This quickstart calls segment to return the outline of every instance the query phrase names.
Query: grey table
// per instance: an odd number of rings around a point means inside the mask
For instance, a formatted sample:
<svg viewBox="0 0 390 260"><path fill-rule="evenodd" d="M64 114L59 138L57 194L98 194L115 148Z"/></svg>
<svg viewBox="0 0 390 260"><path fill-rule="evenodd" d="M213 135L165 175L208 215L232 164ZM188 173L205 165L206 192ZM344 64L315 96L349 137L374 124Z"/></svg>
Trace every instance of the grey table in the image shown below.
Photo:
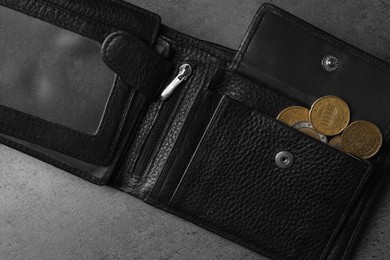
<svg viewBox="0 0 390 260"><path fill-rule="evenodd" d="M107 187L96 186L16 151L4 146L0 146L0 259L264 259L258 255L250 251L183 220L154 208L128 195ZM353 0L335 1L305 0L303 1L270 1L311 23L364 50L390 62L390 3L386 0ZM257 0L242 1L238 0L189 0L185 1L171 0L153 0L141 1L129 1L160 14L164 23L185 33L233 48L237 48L254 14L263 1ZM390 187L387 183L378 202L373 216L355 255L355 259L390 259Z"/></svg>

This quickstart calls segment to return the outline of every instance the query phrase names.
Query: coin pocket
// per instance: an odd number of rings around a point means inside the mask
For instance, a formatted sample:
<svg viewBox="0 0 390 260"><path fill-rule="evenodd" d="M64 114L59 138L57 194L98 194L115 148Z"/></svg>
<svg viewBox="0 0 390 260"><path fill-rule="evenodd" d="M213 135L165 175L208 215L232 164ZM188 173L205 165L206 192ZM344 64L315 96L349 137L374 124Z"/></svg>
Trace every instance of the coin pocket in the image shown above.
<svg viewBox="0 0 390 260"><path fill-rule="evenodd" d="M209 229L224 234L238 242L274 259L321 259L325 258L352 205L373 169L370 163L341 152L251 108L225 95L221 100L169 204L174 211L185 216L192 221Z"/></svg>

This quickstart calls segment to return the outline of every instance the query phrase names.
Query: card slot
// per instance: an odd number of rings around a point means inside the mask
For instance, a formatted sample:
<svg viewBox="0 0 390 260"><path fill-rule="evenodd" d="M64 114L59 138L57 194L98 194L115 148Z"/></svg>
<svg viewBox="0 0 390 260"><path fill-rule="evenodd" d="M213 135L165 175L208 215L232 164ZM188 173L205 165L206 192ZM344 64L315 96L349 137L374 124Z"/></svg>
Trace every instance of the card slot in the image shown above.
<svg viewBox="0 0 390 260"><path fill-rule="evenodd" d="M267 86L263 84L256 84L245 78L233 72L224 69L214 78L208 91L194 110L196 110L192 120L187 120L189 126L187 127L180 143L171 155L163 171L149 196L153 200L157 201L164 204L168 203L174 192L201 138L217 107L222 96L226 95L247 105L271 117L276 117L280 111L287 107L301 104L294 100L278 93L272 90Z"/></svg>
<svg viewBox="0 0 390 260"><path fill-rule="evenodd" d="M152 103L145 115L137 130L135 137L129 145L118 173L112 183L115 187L138 197L144 197L151 191L158 180L164 164L169 156L167 156L172 150L186 122L194 111L193 108L194 104L202 94L204 89L207 89L212 76L215 72L215 68L208 63L204 63L200 61L197 53L190 56L185 52L183 56L179 55L175 61L176 67L166 85L177 75L180 67L184 64L189 64L192 69L191 75L176 88L170 97L163 101L160 99Z"/></svg>
<svg viewBox="0 0 390 260"><path fill-rule="evenodd" d="M272 86L262 83L256 83L247 78L240 75L234 72L227 71L225 76L216 89L218 94L229 96L253 108L270 117L275 118L284 109L291 106L304 106L308 107L308 104L305 104L296 99L294 99L278 91Z"/></svg>
<svg viewBox="0 0 390 260"><path fill-rule="evenodd" d="M29 144L67 157L104 168L111 167L119 155L122 143L126 143L140 117L148 107L152 99L156 99L166 75L170 73L170 64L158 55L151 46L156 39L159 26L159 17L128 4L114 3L103 3L95 4L85 1L67 4L54 4L49 1L36 1L36 5L26 5L22 0L11 4L0 3L0 28L4 36L0 43L4 59L0 63L0 69L2 93L0 100L1 133ZM120 16L144 18L142 31L130 30L133 36L123 33L111 33L128 29L129 20ZM108 174L98 182L108 180ZM103 10L106 14L103 18L100 14ZM102 60L102 54L107 63L109 67ZM108 38L102 48L101 43ZM46 152L45 156L50 156L51 152ZM129 73L123 76L123 70ZM94 175L93 169L88 174Z"/></svg>
<svg viewBox="0 0 390 260"><path fill-rule="evenodd" d="M142 97L116 76L101 60L101 44L92 38L85 37L69 31L62 27L57 27L51 23L50 19L43 21L34 17L35 12L45 12L46 9L30 9L19 12L20 5L16 4L11 9L0 5L1 23L0 30L4 31L1 43L1 53L4 58L0 63L1 86L0 111L1 122L0 127L0 132L25 141L29 143L49 149L88 163L103 166L111 165L118 147L119 136L123 136L121 130L135 124L128 119L136 120L146 103ZM130 109L132 115L127 114ZM15 24L15 20L20 21Z"/></svg>
<svg viewBox="0 0 390 260"><path fill-rule="evenodd" d="M275 259L324 259L354 202L372 170L370 163L341 152L292 128L266 116L237 101L225 96L221 101L169 204L173 210L208 229L232 236L241 243L259 252ZM287 151L293 156L294 162L290 168L282 169L275 164L275 155L281 151Z"/></svg>

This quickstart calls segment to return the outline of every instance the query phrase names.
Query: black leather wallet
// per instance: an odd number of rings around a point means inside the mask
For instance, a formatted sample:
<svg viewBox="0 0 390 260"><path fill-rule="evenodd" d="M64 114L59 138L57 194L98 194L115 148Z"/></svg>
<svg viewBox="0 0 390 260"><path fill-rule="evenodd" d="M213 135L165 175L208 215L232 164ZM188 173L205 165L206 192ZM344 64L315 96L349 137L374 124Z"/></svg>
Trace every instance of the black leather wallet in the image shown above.
<svg viewBox="0 0 390 260"><path fill-rule="evenodd" d="M187 36L161 24L158 15L121 1L0 0L1 39L0 81L2 92L0 96L0 142L6 144L99 185L109 185L137 197L154 206L180 216L272 259L348 259L389 165L389 119L384 112L390 109L386 98L389 94L390 65L344 42L267 3L259 9L238 51ZM377 123L384 135L384 144L379 154L369 160L363 160L328 146L276 120L277 113L293 104L307 106L323 95L336 95L347 101L353 111L352 120L365 119ZM287 169L277 167L274 156L281 151L288 151L294 158L294 165ZM320 64L325 55L337 57L339 63L336 71L328 72Z"/></svg>

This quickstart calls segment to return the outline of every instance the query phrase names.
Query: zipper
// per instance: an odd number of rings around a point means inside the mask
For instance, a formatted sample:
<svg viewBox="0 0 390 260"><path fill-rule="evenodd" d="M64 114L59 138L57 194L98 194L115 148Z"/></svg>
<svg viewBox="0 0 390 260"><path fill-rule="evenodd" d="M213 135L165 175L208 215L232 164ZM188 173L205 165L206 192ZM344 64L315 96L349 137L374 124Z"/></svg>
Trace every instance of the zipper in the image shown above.
<svg viewBox="0 0 390 260"><path fill-rule="evenodd" d="M150 132L149 136L145 142L144 147L142 151L142 155L139 157L135 171L135 172L142 173L145 171L152 156L156 146L160 138L162 132L170 116L172 111L176 105L178 99L180 95L180 91L175 91L179 86L180 84L188 79L192 73L192 66L186 63L180 66L177 74L173 80L165 87L159 99L163 102L157 119L153 127Z"/></svg>
<svg viewBox="0 0 390 260"><path fill-rule="evenodd" d="M162 102L163 101L167 100L173 93L182 82L186 80L192 73L192 68L189 64L185 63L180 66L178 74L166 87L161 94L160 98Z"/></svg>

